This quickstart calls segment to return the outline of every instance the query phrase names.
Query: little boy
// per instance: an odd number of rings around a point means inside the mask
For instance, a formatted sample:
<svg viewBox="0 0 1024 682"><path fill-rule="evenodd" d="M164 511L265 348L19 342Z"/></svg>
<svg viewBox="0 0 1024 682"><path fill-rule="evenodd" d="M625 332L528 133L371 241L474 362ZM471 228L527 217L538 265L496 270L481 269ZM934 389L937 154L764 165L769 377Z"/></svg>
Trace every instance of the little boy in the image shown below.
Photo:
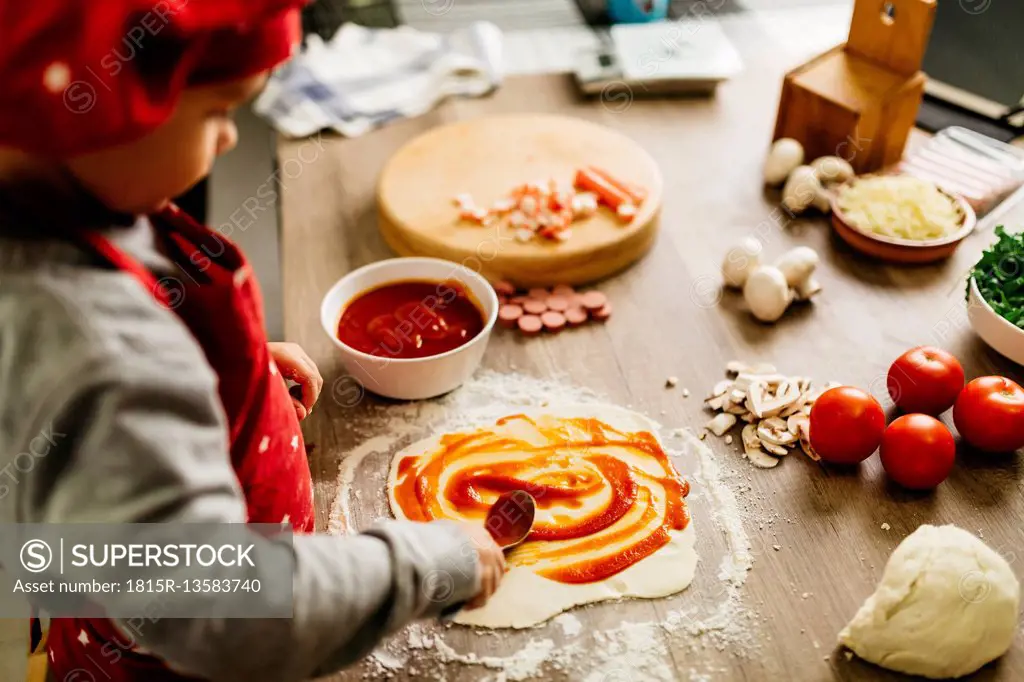
<svg viewBox="0 0 1024 682"><path fill-rule="evenodd" d="M262 87L267 70L292 54L298 38L297 0L103 0L0 2L0 247L0 523L290 523L300 534L313 532L312 484L298 423L312 408L323 382L312 360L294 344L269 344L264 336L260 295L244 257L233 244L182 214L170 201L208 173L214 159L236 143L231 111ZM416 618L430 617L462 601L478 607L495 591L504 569L502 554L483 528L446 522L416 524L395 522L358 536L296 536L293 619L211 621L169 618L133 635L132 646L114 658L100 654L125 638L125 624L115 619L54 619L45 640L51 680L298 680L336 670L366 654L385 634ZM285 377L301 384L301 401L289 396ZM434 571L445 571L453 581L427 580Z"/></svg>

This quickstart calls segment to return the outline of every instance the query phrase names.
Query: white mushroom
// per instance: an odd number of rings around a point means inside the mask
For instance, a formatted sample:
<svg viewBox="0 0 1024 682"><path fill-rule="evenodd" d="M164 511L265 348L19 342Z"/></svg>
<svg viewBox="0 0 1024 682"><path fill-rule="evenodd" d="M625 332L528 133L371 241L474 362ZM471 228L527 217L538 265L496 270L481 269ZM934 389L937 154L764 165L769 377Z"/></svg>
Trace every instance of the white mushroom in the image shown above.
<svg viewBox="0 0 1024 682"><path fill-rule="evenodd" d="M798 166L790 175L783 189L782 198L783 205L794 214L799 214L812 205L820 209L828 203L828 195L819 181L815 172L810 166Z"/></svg>
<svg viewBox="0 0 1024 682"><path fill-rule="evenodd" d="M721 437L736 424L737 420L736 416L728 413L719 413L704 426L707 430L712 432L716 436Z"/></svg>
<svg viewBox="0 0 1024 682"><path fill-rule="evenodd" d="M816 192L812 201L812 206L822 213L828 214L831 213L832 199L830 191L823 187Z"/></svg>
<svg viewBox="0 0 1024 682"><path fill-rule="evenodd" d="M812 275L820 260L816 251L808 246L798 246L788 251L775 261L775 265L784 275L789 286L795 287L808 279Z"/></svg>
<svg viewBox="0 0 1024 682"><path fill-rule="evenodd" d="M815 278L811 277L795 286L793 292L795 300L802 301L810 300L813 296L821 291L822 287L820 283Z"/></svg>
<svg viewBox="0 0 1024 682"><path fill-rule="evenodd" d="M744 286L744 297L751 312L757 319L766 322L774 322L781 317L792 300L792 295L785 277L779 269L773 266L762 265L758 267L751 273Z"/></svg>
<svg viewBox="0 0 1024 682"><path fill-rule="evenodd" d="M835 183L845 182L853 178L855 173L851 165L845 160L837 156L824 156L813 161L809 166L814 169L819 181L824 185Z"/></svg>
<svg viewBox="0 0 1024 682"><path fill-rule="evenodd" d="M773 186L781 185L795 168L804 162L804 149L799 142L791 138L781 138L773 143L766 158L764 166L764 177L766 184Z"/></svg>
<svg viewBox="0 0 1024 682"><path fill-rule="evenodd" d="M727 251L722 264L722 274L726 285L735 288L742 288L749 275L760 263L760 255L762 251L762 244L755 237L746 237Z"/></svg>

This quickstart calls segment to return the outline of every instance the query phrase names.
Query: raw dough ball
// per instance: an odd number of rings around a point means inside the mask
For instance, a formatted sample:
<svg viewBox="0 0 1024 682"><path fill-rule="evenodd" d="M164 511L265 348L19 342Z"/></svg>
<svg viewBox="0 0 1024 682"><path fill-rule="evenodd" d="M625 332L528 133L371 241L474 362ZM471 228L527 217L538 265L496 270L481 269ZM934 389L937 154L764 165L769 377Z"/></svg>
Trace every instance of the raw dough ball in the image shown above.
<svg viewBox="0 0 1024 682"><path fill-rule="evenodd" d="M1020 595L1019 583L1006 560L971 533L952 525L940 526L922 525L899 544L888 560L880 584L839 636L839 641L863 659L892 670L936 679L966 676L1006 652L1016 634Z"/></svg>

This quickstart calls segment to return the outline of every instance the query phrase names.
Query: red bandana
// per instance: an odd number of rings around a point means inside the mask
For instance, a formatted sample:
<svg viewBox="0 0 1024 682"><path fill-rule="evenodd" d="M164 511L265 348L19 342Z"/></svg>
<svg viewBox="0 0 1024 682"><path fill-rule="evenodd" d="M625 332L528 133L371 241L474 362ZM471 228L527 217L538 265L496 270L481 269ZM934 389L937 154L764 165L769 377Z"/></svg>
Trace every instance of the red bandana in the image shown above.
<svg viewBox="0 0 1024 682"><path fill-rule="evenodd" d="M183 88L193 85L230 81L271 68L289 57L300 40L299 8L304 0L0 0L0 84L0 145L56 158L64 158L134 140L153 130L169 117Z"/></svg>

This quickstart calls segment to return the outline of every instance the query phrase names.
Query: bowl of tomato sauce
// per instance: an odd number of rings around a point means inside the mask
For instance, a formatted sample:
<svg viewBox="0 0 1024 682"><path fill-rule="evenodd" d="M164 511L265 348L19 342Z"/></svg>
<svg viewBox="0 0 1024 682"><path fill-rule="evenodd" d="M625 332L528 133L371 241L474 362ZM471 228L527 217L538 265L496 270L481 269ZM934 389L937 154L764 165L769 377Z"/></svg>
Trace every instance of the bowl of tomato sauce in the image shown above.
<svg viewBox="0 0 1024 682"><path fill-rule="evenodd" d="M321 307L321 325L340 351L345 370L369 391L390 398L413 400L434 397L451 391L468 379L479 366L497 317L498 301L492 286L479 274L454 262L431 258L407 257L381 261L364 266L344 276L325 295Z"/></svg>

